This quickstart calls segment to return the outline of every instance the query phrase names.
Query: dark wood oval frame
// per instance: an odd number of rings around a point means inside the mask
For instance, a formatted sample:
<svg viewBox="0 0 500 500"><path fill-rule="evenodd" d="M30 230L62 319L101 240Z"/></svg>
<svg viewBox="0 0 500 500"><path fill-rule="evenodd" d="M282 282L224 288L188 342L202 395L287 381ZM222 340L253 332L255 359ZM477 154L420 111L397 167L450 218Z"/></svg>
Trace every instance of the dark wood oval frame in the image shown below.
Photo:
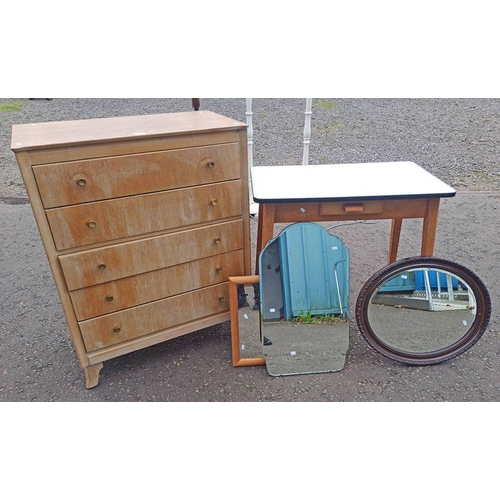
<svg viewBox="0 0 500 500"><path fill-rule="evenodd" d="M407 364L416 365L427 365L440 363L460 355L469 349L480 339L487 327L491 316L491 300L487 289L484 283L474 272L462 265L448 260L432 257L422 257L411 257L392 263L375 273L365 284L358 295L355 312L356 322L361 333L370 346L383 355L393 360ZM475 295L476 303L476 316L468 332L458 341L442 349L429 352L411 352L400 350L383 342L373 330L368 320L368 309L373 293L386 281L401 273L425 267L445 271L455 275L466 283Z"/></svg>

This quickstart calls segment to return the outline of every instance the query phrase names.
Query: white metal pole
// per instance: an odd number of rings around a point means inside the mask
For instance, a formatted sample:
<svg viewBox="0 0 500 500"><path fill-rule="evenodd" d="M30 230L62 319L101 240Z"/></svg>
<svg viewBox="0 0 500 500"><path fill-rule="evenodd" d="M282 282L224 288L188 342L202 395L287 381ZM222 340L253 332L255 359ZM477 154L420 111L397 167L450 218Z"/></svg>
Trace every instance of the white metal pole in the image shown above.
<svg viewBox="0 0 500 500"><path fill-rule="evenodd" d="M435 307L433 298L432 297L432 293L429 276L427 267L423 270L424 272L424 278L426 294L426 298L429 304L429 307L430 311L435 311Z"/></svg>
<svg viewBox="0 0 500 500"><path fill-rule="evenodd" d="M245 111L247 125L248 125L247 133L248 139L248 169L250 205L250 215L257 215L258 211L258 204L253 201L252 191L252 187L251 170L253 166L253 119L252 102L252 98L246 98L246 113Z"/></svg>
<svg viewBox="0 0 500 500"><path fill-rule="evenodd" d="M303 154L302 165L308 165L309 161L309 147L311 135L311 126L312 104L312 98L306 98L305 122L304 129L303 150Z"/></svg>
<svg viewBox="0 0 500 500"><path fill-rule="evenodd" d="M248 164L250 170L253 165L253 121L252 102L252 98L246 98L246 122L248 126L247 135L248 133Z"/></svg>

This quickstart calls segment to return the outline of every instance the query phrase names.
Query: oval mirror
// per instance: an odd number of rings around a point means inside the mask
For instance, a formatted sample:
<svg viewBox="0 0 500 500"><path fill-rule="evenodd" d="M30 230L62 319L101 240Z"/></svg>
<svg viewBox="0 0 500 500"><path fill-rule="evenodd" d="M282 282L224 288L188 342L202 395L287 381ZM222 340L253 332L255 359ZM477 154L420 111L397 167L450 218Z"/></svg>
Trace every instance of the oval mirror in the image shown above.
<svg viewBox="0 0 500 500"><path fill-rule="evenodd" d="M373 275L362 288L356 302L356 320L362 335L373 348L390 359L409 364L424 365L438 363L462 354L476 343L485 331L491 315L491 304L489 294L482 280L472 271L457 263L432 257L413 257L390 264Z"/></svg>

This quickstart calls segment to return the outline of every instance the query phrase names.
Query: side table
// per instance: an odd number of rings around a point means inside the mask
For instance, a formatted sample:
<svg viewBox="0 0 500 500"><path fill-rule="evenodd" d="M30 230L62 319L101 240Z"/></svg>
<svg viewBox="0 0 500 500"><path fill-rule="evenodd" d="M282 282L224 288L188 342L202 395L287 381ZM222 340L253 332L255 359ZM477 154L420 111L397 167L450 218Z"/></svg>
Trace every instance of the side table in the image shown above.
<svg viewBox="0 0 500 500"><path fill-rule="evenodd" d="M273 238L274 223L282 223L388 219L392 219L388 259L389 263L396 261L403 218L423 218L421 256L433 256L439 209L440 198L456 196L455 190L413 162L382 162L371 163L321 165L259 166L251 168L253 198L259 205L258 231L256 246L256 274L258 274L258 256L268 241Z"/></svg>

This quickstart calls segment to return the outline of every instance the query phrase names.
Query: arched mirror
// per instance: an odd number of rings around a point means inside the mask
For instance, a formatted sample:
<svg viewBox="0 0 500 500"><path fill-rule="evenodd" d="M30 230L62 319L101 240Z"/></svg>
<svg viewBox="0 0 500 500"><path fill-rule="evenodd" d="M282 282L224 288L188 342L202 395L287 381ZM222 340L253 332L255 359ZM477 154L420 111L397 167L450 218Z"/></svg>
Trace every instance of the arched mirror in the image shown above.
<svg viewBox="0 0 500 500"><path fill-rule="evenodd" d="M274 376L339 371L344 367L349 345L349 252L338 238L330 234L321 226L311 223L296 223L285 228L278 237L268 243L259 256L260 282L260 308L262 347L268 372Z"/></svg>
<svg viewBox="0 0 500 500"><path fill-rule="evenodd" d="M412 257L389 265L372 276L362 288L356 303L356 321L363 336L374 349L391 359L405 363L419 365L435 364L458 356L473 346L483 334L489 322L491 311L490 297L484 284L475 273L461 265L447 260L430 257Z"/></svg>

